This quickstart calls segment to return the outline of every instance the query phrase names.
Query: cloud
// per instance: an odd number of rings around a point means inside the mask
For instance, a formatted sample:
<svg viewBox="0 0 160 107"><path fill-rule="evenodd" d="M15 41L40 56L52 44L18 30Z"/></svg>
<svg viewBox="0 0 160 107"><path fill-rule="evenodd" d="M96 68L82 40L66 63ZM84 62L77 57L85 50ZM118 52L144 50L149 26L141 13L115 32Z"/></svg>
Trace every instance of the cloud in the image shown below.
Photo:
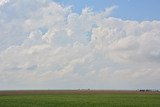
<svg viewBox="0 0 160 107"><path fill-rule="evenodd" d="M0 14L0 27L1 25L0 34L0 82L1 80L0 89L13 89L54 88L94 88L123 89L152 88L159 88L160 68L159 70L160 62L160 30L159 32L160 25L160 21L143 21L141 22L121 19L107 16L118 6L113 6L108 8L103 12L95 12L90 8L88 7L82 10L80 14L72 12L71 7L66 7L52 1L46 0L39 1L37 0L14 0L1 7Z"/></svg>
<svg viewBox="0 0 160 107"><path fill-rule="evenodd" d="M103 18L105 16L109 16L114 10L118 8L118 7L119 6L116 5L112 6L108 8L106 8L104 13L102 13Z"/></svg>
<svg viewBox="0 0 160 107"><path fill-rule="evenodd" d="M0 6L2 6L8 2L10 1L8 0L0 0Z"/></svg>

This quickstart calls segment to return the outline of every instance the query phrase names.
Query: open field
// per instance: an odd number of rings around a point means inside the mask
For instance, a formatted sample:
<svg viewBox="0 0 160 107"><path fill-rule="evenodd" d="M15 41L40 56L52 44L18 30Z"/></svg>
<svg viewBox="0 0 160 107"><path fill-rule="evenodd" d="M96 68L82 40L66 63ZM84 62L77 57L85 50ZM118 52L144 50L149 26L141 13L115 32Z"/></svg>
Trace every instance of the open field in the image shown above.
<svg viewBox="0 0 160 107"><path fill-rule="evenodd" d="M38 90L40 91L33 90L27 91L23 90L25 91L0 91L0 107L160 107L160 92L149 92L129 91L119 91L107 90L109 91L103 90L53 90Z"/></svg>

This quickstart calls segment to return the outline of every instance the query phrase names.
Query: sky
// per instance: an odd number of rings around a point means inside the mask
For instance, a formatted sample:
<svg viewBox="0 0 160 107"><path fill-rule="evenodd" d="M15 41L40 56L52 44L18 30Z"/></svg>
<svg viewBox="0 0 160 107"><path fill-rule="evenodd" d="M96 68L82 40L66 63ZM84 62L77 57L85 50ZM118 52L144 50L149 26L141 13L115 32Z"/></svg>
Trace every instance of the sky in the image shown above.
<svg viewBox="0 0 160 107"><path fill-rule="evenodd" d="M106 7L109 7L115 5L119 8L113 12L112 15L113 17L117 17L126 20L136 20L140 21L147 20L158 20L160 19L160 15L158 13L160 9L160 5L159 7L160 1L158 0L55 0L55 1L67 6L72 5L73 7L73 11L80 13L83 8L87 7L91 7L94 11L99 12L105 10Z"/></svg>
<svg viewBox="0 0 160 107"><path fill-rule="evenodd" d="M160 7L158 5L160 0L98 0L29 0L0 0L0 78L0 90L39 89L120 89L160 89L160 29L160 15L157 13Z"/></svg>

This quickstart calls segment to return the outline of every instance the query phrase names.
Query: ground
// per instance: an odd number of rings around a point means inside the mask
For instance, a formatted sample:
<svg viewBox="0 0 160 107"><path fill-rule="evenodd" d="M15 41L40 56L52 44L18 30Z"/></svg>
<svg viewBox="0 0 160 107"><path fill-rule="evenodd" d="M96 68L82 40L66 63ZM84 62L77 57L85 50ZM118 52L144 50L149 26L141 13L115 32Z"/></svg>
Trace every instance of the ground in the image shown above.
<svg viewBox="0 0 160 107"><path fill-rule="evenodd" d="M35 90L31 90L29 91L0 91L0 107L160 107L160 92L148 92L130 91L125 91L99 90L51 90L38 90L40 91Z"/></svg>

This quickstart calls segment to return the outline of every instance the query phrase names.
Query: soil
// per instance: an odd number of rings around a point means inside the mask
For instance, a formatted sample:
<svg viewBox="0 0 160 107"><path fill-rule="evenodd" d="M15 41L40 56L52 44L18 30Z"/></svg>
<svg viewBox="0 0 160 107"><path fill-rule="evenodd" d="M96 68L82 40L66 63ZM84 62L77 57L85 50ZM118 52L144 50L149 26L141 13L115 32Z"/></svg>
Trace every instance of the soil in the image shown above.
<svg viewBox="0 0 160 107"><path fill-rule="evenodd" d="M136 90L9 90L9 91L7 90L5 91L0 91L0 95L17 95L32 94L160 94L160 91L150 91L146 92L145 90L145 92Z"/></svg>

